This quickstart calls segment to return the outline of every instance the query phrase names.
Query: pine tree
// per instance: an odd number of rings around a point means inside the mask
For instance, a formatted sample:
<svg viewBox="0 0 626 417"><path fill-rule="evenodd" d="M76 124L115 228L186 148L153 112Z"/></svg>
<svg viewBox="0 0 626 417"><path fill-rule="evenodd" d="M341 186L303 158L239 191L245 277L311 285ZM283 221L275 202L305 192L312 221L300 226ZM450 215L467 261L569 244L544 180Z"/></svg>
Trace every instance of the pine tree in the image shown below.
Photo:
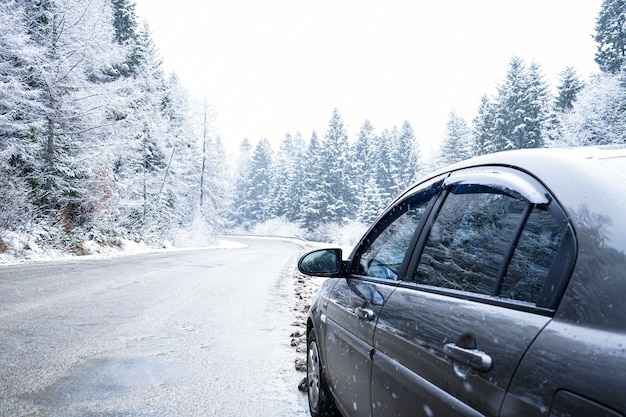
<svg viewBox="0 0 626 417"><path fill-rule="evenodd" d="M44 118L38 98L38 91L31 88L28 81L31 70L30 63L38 61L40 50L36 48L28 35L27 17L19 1L0 1L0 187L3 191L3 196L0 200L0 240L6 229L17 230L32 221L35 208L31 203L28 177L36 163L36 146L31 133Z"/></svg>
<svg viewBox="0 0 626 417"><path fill-rule="evenodd" d="M246 210L245 217L252 225L264 222L270 218L271 188L271 182L272 180L271 171L273 156L273 151L268 140L260 139L252 155L250 177L248 183L250 187L247 193L247 200L244 210Z"/></svg>
<svg viewBox="0 0 626 417"><path fill-rule="evenodd" d="M320 184L324 185L324 205L322 206L321 219L324 223L340 222L353 213L356 206L354 196L349 155L350 148L347 133L341 117L337 109L334 109L325 134L321 143L321 159Z"/></svg>
<svg viewBox="0 0 626 417"><path fill-rule="evenodd" d="M557 96L555 106L556 111L559 113L563 113L572 109L577 96L584 87L584 83L580 79L574 68L568 66L559 75L560 82L557 88Z"/></svg>
<svg viewBox="0 0 626 417"><path fill-rule="evenodd" d="M167 206L168 201L161 198L160 190L168 165L168 158L170 154L167 149L169 115L167 99L167 86L159 51L152 39L148 26L145 23L137 38L141 58L137 73L128 82L129 101L125 123L127 129L118 136L117 158L114 171L119 199L119 216L118 221L128 233L130 239L149 241L156 240L169 230L167 217L172 209Z"/></svg>
<svg viewBox="0 0 626 417"><path fill-rule="evenodd" d="M539 148L545 146L544 134L552 115L552 108L551 103L553 99L549 93L547 84L541 70L540 66L536 62L532 62L528 70L527 77L528 77L527 88L525 120L525 132L523 140L518 143L519 148Z"/></svg>
<svg viewBox="0 0 626 417"><path fill-rule="evenodd" d="M356 215L356 219L361 222L367 224L371 223L380 213L384 207L386 199L376 179L376 171L379 161L379 148L378 137L375 133L374 127L368 119L363 124L354 145L352 153L354 159L353 170L355 194L358 207Z"/></svg>
<svg viewBox="0 0 626 417"><path fill-rule="evenodd" d="M446 133L439 154L438 161L439 165L445 165L460 161L469 158L473 155L473 150L474 138L471 129L465 120L453 110L449 114L448 121L446 125Z"/></svg>
<svg viewBox="0 0 626 417"><path fill-rule="evenodd" d="M392 130L384 129L377 138L376 155L376 164L373 169L375 173L375 177L385 206L397 195L400 190L396 181L394 162L393 162L396 139L398 132L396 127Z"/></svg>
<svg viewBox="0 0 626 417"><path fill-rule="evenodd" d="M327 202L325 184L321 182L322 172L324 168L321 144L315 131L313 131L306 150L304 159L306 163L303 168L302 185L302 197L300 201L300 208L297 216L299 225L300 225L310 232L315 230L323 223L324 207Z"/></svg>
<svg viewBox="0 0 626 417"><path fill-rule="evenodd" d="M306 145L299 132L294 135L287 134L281 144L276 158L275 159L273 180L276 193L272 193L273 199L273 214L286 220L295 223L298 218L298 214L300 210L300 200L302 196L302 185L304 174Z"/></svg>
<svg viewBox="0 0 626 417"><path fill-rule="evenodd" d="M113 43L112 11L108 0L75 0L60 2L41 0L24 0L24 10L28 22L27 32L32 42L32 47L40 51L28 65L32 69L28 76L28 87L39 94L40 120L32 124L31 136L41 152L31 162L29 179L38 205L46 215L59 221L63 228L68 231L88 223L93 215L94 201L87 199L94 193L85 187L92 184L88 179L99 176L97 164L85 164L99 152L93 148L103 139L104 129L109 123L107 103L111 100L111 69L123 59L123 50ZM91 171L96 165L96 172Z"/></svg>
<svg viewBox="0 0 626 417"><path fill-rule="evenodd" d="M622 70L626 59L626 0L603 0L600 12L597 18L596 23L594 40L598 43L595 61L603 72L615 74Z"/></svg>
<svg viewBox="0 0 626 417"><path fill-rule="evenodd" d="M272 178L270 190L270 201L268 209L271 217L280 217L292 222L296 221L299 208L297 205L301 194L302 179L301 178L302 161L304 153L304 144L300 134L293 136L287 133L282 141L273 161L272 170Z"/></svg>
<svg viewBox="0 0 626 417"><path fill-rule="evenodd" d="M419 145L410 122L404 120L396 144L396 155L395 162L399 167L398 178L397 182L401 191L413 183L419 177L421 162L421 153Z"/></svg>
<svg viewBox="0 0 626 417"><path fill-rule="evenodd" d="M481 99L477 112L477 116L473 120L474 144L473 155L482 155L495 152L496 144L496 112L495 105L485 94Z"/></svg>
<svg viewBox="0 0 626 417"><path fill-rule="evenodd" d="M114 18L113 23L115 31L114 39L116 43L127 48L127 54L126 62L122 65L117 66L117 71L120 75L127 76L135 74L140 64L141 59L138 45L137 44L139 30L135 8L135 3L130 0L111 0L113 9L113 14Z"/></svg>
<svg viewBox="0 0 626 417"><path fill-rule="evenodd" d="M493 144L493 150L498 151L514 149L533 148L542 147L544 143L543 138L543 131L549 118L549 96L546 82L541 74L539 64L532 63L528 70L521 59L514 56L509 63L508 69L505 80L498 88L498 92L495 102L495 118Z"/></svg>
<svg viewBox="0 0 626 417"><path fill-rule="evenodd" d="M626 128L626 120L623 116L626 112L626 82L624 73L616 75L608 73L603 73L594 77L578 95L571 111L559 114L560 135L556 144L563 146L577 146L615 144L622 144L626 143L624 135Z"/></svg>
<svg viewBox="0 0 626 417"><path fill-rule="evenodd" d="M236 164L236 177L234 181L233 199L231 205L228 216L231 221L236 225L246 227L251 223L248 217L249 210L245 209L250 204L249 197L250 191L252 187L252 152L253 148L248 138L244 138L241 142L239 147L238 158Z"/></svg>
<svg viewBox="0 0 626 417"><path fill-rule="evenodd" d="M361 127L354 145L353 153L355 162L353 174L355 179L355 189L359 195L364 189L369 177L373 170L376 162L376 138L374 130L374 127L369 120L366 120Z"/></svg>

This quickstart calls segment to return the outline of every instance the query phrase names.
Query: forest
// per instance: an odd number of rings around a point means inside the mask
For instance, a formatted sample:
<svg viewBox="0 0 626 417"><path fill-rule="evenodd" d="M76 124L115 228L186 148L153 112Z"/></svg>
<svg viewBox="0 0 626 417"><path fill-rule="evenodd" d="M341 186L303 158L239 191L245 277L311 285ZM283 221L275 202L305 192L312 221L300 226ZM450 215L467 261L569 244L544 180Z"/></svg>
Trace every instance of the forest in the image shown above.
<svg viewBox="0 0 626 417"><path fill-rule="evenodd" d="M626 0L603 0L595 28L597 75L583 80L572 67L563 68L557 85L548 85L540 64L513 55L494 95L482 97L475 119L467 121L451 110L440 150L426 159L411 123L378 129L365 119L356 137L350 139L338 108L333 111L326 126L318 132L285 134L276 150L268 139L242 138L236 158L228 156L212 123L212 109L205 103L194 103L174 73L166 75L157 45L152 40L148 24L138 20L133 0L3 0L0 4L0 190L0 252L28 250L31 245L47 246L78 254L88 254L93 244L116 247L126 240L156 246L167 244L184 246L189 235L209 243L218 233L233 232L282 234L323 241L344 242L351 229L362 231L396 195L425 173L440 166L482 154L515 149L625 143L626 112Z"/></svg>

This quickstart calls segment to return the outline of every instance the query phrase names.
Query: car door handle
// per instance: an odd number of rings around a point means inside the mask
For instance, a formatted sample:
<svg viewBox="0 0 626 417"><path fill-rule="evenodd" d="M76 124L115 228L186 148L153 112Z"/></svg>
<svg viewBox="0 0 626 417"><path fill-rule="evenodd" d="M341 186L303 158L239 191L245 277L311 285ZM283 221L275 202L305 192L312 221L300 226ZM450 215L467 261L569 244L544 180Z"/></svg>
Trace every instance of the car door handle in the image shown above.
<svg viewBox="0 0 626 417"><path fill-rule="evenodd" d="M449 343L444 346L443 350L446 355L457 361L467 365L476 370L482 372L486 372L490 370L492 365L492 358L484 352L474 349L464 348L459 346L454 343Z"/></svg>
<svg viewBox="0 0 626 417"><path fill-rule="evenodd" d="M375 315L374 311L368 308L362 307L356 307L354 310L355 314L361 319L365 320L370 321L374 319Z"/></svg>

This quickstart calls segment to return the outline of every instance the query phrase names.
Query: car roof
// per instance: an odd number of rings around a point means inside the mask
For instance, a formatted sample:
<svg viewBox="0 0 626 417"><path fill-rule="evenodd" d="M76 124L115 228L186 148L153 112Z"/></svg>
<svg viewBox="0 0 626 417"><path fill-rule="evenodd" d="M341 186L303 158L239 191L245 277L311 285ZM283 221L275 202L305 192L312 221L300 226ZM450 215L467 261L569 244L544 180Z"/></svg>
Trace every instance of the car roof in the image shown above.
<svg viewBox="0 0 626 417"><path fill-rule="evenodd" d="M546 187L563 208L575 227L587 227L592 219L605 219L610 223L612 239L611 246L620 251L626 253L626 178L626 144L617 146L601 146L570 148L544 148L507 151L480 156L446 166L423 178L418 183L434 178L443 174L473 167L511 167L525 172L534 177Z"/></svg>
<svg viewBox="0 0 626 417"><path fill-rule="evenodd" d="M616 145L614 146L595 146L572 148L540 148L515 150L493 153L468 159L439 169L437 173L453 171L458 169L476 166L496 165L516 167L542 178L548 178L554 175L554 167L568 167L567 172L581 169L581 165L596 164L605 165L604 161L618 159L622 161L624 169L614 171L619 175L626 178L626 151L626 145ZM607 168L615 165L608 163Z"/></svg>

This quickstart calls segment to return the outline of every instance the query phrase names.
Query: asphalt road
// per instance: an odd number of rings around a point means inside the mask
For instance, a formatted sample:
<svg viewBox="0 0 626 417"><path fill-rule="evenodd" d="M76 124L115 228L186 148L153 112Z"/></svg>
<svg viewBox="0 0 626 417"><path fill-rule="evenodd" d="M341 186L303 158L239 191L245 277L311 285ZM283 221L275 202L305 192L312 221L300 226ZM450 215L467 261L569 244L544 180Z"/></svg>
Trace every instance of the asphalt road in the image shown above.
<svg viewBox="0 0 626 417"><path fill-rule="evenodd" d="M0 267L0 416L79 416L83 417L164 416L308 416L306 397L295 388L304 374L294 369L295 350L290 345L290 334L293 330L294 283L291 274L303 244L294 241L240 238L246 248L166 252L108 259Z"/></svg>

